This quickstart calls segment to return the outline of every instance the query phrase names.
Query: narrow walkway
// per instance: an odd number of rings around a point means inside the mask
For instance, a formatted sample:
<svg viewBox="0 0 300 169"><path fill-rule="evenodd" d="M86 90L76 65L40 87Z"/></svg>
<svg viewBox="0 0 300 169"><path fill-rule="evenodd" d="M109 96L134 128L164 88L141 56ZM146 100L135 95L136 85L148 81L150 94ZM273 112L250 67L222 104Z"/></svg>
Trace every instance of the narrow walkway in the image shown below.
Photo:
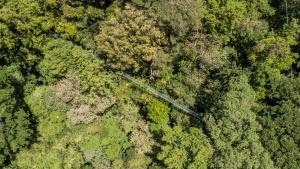
<svg viewBox="0 0 300 169"><path fill-rule="evenodd" d="M176 108L183 111L184 112L188 114L193 116L194 117L199 119L201 118L201 114L199 114L190 109L186 106L182 105L178 103L174 100L172 99L168 96L161 93L157 91L153 88L148 85L147 85L136 79L130 75L125 73L116 73L122 76L128 80L132 82L138 86L142 88L149 93L152 94L157 97L160 98L166 102L171 104L172 105Z"/></svg>

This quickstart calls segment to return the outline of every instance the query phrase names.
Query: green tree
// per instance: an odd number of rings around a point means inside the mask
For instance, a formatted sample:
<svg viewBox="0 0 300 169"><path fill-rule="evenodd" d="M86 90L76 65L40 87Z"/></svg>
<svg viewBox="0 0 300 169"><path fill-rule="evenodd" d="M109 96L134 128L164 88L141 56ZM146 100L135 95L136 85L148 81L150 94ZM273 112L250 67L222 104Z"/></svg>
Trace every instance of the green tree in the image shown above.
<svg viewBox="0 0 300 169"><path fill-rule="evenodd" d="M298 20L299 22L300 14L299 10L300 4L300 2L297 0L279 1L281 0L272 0L271 3L276 9L276 15L274 15L271 21L272 21L271 23L276 27L280 27L284 24L291 21L293 18ZM287 8L287 13L286 12L286 6ZM287 14L288 14L288 19L286 15ZM287 1L287 5L286 3Z"/></svg>
<svg viewBox="0 0 300 169"><path fill-rule="evenodd" d="M97 168L96 166L102 166L106 163L108 163L107 166L110 166L110 163L115 163L115 165L121 161L123 157L123 153L132 145L128 141L126 134L121 130L119 126L119 122L117 118L108 116L103 116L102 123L100 127L100 132L95 133L87 136L80 141L80 145L81 149L84 153L85 158L90 162ZM100 151L101 157L97 157ZM99 163L101 160L104 164Z"/></svg>
<svg viewBox="0 0 300 169"><path fill-rule="evenodd" d="M147 155L137 153L137 152L130 149L126 153L126 159L125 168L130 169L143 169L147 168L151 161L150 157L146 156Z"/></svg>
<svg viewBox="0 0 300 169"><path fill-rule="evenodd" d="M170 0L166 1L162 0L131 0L134 5L145 8L158 17L159 22L160 26L164 28L167 33L172 34L172 38L182 38L186 35L191 31L200 30L202 25L202 19L204 18L206 11L206 7L204 1L200 0Z"/></svg>
<svg viewBox="0 0 300 169"><path fill-rule="evenodd" d="M267 33L268 29L267 23L261 18L269 16L274 15L274 9L270 5L267 0L261 0L257 1L253 0L249 1L243 0L242 1L236 0L223 0L219 1L215 0L207 0L207 6L208 12L205 16L205 23L207 30L211 32L214 35L220 36L221 40L222 38L224 42L234 41L238 41L238 45L244 45L240 43L244 43L258 39L262 35Z"/></svg>
<svg viewBox="0 0 300 169"><path fill-rule="evenodd" d="M49 17L43 14L43 12L38 2L33 0L25 1L15 0L10 1L6 1L0 9L0 19L1 21L0 32L1 37L0 38L0 58L2 62L8 65L12 63L20 65L28 71L34 70L34 65L40 60L39 50L44 43L46 39L45 33L53 27L53 19L49 19Z"/></svg>
<svg viewBox="0 0 300 169"><path fill-rule="evenodd" d="M166 105L159 101L155 99L154 99L148 103L146 107L148 114L148 118L154 122L157 123L162 124L166 124L169 120L169 116L168 114L170 110L167 105Z"/></svg>
<svg viewBox="0 0 300 169"><path fill-rule="evenodd" d="M205 122L210 138L212 139L215 152L209 164L209 168L274 168L273 163L268 152L264 148L261 143L258 133L261 129L260 125L256 120L256 114L251 110L255 104L255 93L248 83L247 75L232 76L229 81L223 84L223 91L220 95L220 97L216 97L214 106L211 108L211 112L205 116Z"/></svg>
<svg viewBox="0 0 300 169"><path fill-rule="evenodd" d="M271 90L267 96L268 101L267 104L264 104L259 114L258 118L262 125L262 130L260 134L261 139L264 146L269 151L272 158L277 168L295 169L300 167L300 149L299 145L300 135L300 128L298 124L300 123L300 114L299 103L300 97L297 91L300 91L300 78L290 78L282 76L280 80L274 81L271 83L272 87Z"/></svg>
<svg viewBox="0 0 300 169"><path fill-rule="evenodd" d="M82 154L76 150L78 148L71 146L61 147L61 145L50 146L46 144L41 143L39 144L34 144L31 149L22 151L17 155L16 159L13 163L12 167L15 168L33 169L46 168L60 169L62 168L71 169L76 168L80 168L84 165L84 160Z"/></svg>
<svg viewBox="0 0 300 169"><path fill-rule="evenodd" d="M263 99L266 95L267 86L271 83L272 79L280 78L282 73L288 72L292 69L292 65L296 63L296 62L299 57L299 55L293 51L293 47L297 45L296 36L298 32L298 26L295 20L288 25L284 25L284 26L277 35L272 35L272 34L265 38L258 41L256 45L251 49L251 53L249 54L248 59L250 62L254 73L252 78L254 88L256 91L258 99Z"/></svg>
<svg viewBox="0 0 300 169"><path fill-rule="evenodd" d="M46 142L50 142L56 140L66 127L65 121L66 119L66 113L58 112L51 112L47 118L45 119L40 119L38 126L38 129L39 133L41 136L40 140L44 140Z"/></svg>
<svg viewBox="0 0 300 169"><path fill-rule="evenodd" d="M267 67L272 67L270 68L276 69L280 71L289 70L291 66L295 61L298 57L298 55L297 54L292 52L290 46L296 44L295 40L288 37L286 38L278 36L277 37L271 36L273 37L266 38L259 41L258 40L258 44L254 47L254 52L249 56L249 60L255 65L256 64L263 64Z"/></svg>
<svg viewBox="0 0 300 169"><path fill-rule="evenodd" d="M110 78L111 80L111 76L103 71L103 62L96 57L91 50L85 50L71 42L60 39L52 40L47 43L44 48L44 59L40 62L39 67L40 72L44 77L46 82L52 83L57 81L70 75L75 75L79 79L82 86L82 90L86 90L91 92L96 92L102 94L109 93L109 89L110 88L106 87L111 85Z"/></svg>
<svg viewBox="0 0 300 169"><path fill-rule="evenodd" d="M0 73L0 132L1 137L0 142L0 167L7 165L17 152L25 148L31 143L32 139L33 130L32 125L30 114L26 108L24 102L21 97L23 93L20 89L22 84L24 80L18 66L13 66L6 67L8 66L1 66Z"/></svg>
<svg viewBox="0 0 300 169"><path fill-rule="evenodd" d="M29 95L25 98L26 102L30 108L33 114L39 120L44 120L48 118L52 112L65 112L69 109L69 105L65 104L62 100L57 97L55 92L52 87L43 86L41 87L36 87L36 89Z"/></svg>
<svg viewBox="0 0 300 169"><path fill-rule="evenodd" d="M186 35L189 31L194 30L192 31L198 30L201 28L202 24L202 22L201 22L205 15L205 8L204 4L202 0L167 0L169 1L162 0L158 0L158 1L154 3L152 9L153 7L156 13L156 14L163 25L167 27L167 30L171 30L171 34L172 33L180 37Z"/></svg>
<svg viewBox="0 0 300 169"><path fill-rule="evenodd" d="M211 157L213 152L211 147L207 139L203 133L201 129L196 128L192 127L185 131L181 126L175 126L172 128L167 128L163 131L163 135L162 139L163 143L161 147L161 151L157 157L160 161L161 159L167 167L173 169L180 169L184 168L193 169L206 169L209 158Z"/></svg>

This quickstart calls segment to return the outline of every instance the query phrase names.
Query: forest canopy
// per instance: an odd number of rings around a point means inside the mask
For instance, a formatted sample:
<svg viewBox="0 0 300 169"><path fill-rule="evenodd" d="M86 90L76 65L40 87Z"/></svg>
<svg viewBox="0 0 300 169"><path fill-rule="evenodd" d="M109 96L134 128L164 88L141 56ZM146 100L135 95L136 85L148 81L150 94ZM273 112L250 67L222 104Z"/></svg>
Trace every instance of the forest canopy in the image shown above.
<svg viewBox="0 0 300 169"><path fill-rule="evenodd" d="M300 162L300 0L283 1L275 0L102 0L9 0L0 1L0 168L9 169L155 169L300 169Z"/></svg>

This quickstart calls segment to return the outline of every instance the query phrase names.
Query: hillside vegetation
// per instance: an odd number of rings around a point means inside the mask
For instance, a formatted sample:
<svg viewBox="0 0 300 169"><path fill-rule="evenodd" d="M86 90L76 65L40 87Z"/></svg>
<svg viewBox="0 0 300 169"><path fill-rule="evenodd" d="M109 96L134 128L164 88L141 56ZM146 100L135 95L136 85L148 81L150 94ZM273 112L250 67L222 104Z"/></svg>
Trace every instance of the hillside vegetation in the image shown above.
<svg viewBox="0 0 300 169"><path fill-rule="evenodd" d="M0 0L0 168L9 169L191 169L300 169L300 162L300 4L299 0L280 1L276 0L41 0ZM202 118L195 118L121 76L123 72L129 75L193 111Z"/></svg>

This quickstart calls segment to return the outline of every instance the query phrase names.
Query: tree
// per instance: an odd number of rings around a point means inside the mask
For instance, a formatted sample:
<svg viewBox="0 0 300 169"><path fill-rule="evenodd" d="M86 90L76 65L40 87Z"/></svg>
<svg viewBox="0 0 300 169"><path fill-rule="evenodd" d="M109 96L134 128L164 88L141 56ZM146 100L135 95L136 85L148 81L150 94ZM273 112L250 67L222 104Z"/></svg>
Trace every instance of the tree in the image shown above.
<svg viewBox="0 0 300 169"><path fill-rule="evenodd" d="M18 66L13 65L8 67L6 66L1 66L0 73L0 133L1 137L0 142L0 167L7 165L17 152L25 148L29 145L33 139L33 132L32 123L30 115L30 112L26 109L25 104L21 97L23 93L20 89L22 84L24 80Z"/></svg>
<svg viewBox="0 0 300 169"><path fill-rule="evenodd" d="M158 159L163 161L165 165L169 168L174 169L188 168L189 169L207 169L207 163L212 154L212 148L209 143L207 139L202 132L202 130L197 128L192 127L185 131L181 126L175 126L172 128L167 128L163 131L163 135L162 139L163 143L161 147L161 151L157 156Z"/></svg>
<svg viewBox="0 0 300 169"><path fill-rule="evenodd" d="M256 116L252 109L255 103L255 93L248 83L247 75L240 75L231 77L230 80L223 85L223 91L220 97L216 97L215 102L210 113L206 115L204 120L210 137L212 139L215 152L209 164L209 168L274 168L273 163L268 152L264 148L261 143L258 133L262 128L256 120Z"/></svg>
<svg viewBox="0 0 300 169"><path fill-rule="evenodd" d="M168 114L170 110L169 109L166 105L159 101L155 99L151 100L146 107L148 114L149 119L156 123L165 124L167 123L169 119L169 115Z"/></svg>
<svg viewBox="0 0 300 169"><path fill-rule="evenodd" d="M122 70L131 70L135 72L140 70L146 66L150 67L152 63L158 61L163 55L162 48L160 47L164 42L164 33L159 30L157 23L156 18L149 15L144 11L137 9L131 5L127 4L123 11L117 11L115 16L110 17L101 25L99 34L96 37L99 52L103 54L111 67L115 69Z"/></svg>
<svg viewBox="0 0 300 169"><path fill-rule="evenodd" d="M139 154L143 154L150 153L152 149L153 144L154 146L154 141L151 136L152 136L149 131L148 126L144 121L139 121L139 124L137 129L132 131L131 135L130 136L130 141L134 146L135 151Z"/></svg>
<svg viewBox="0 0 300 169"><path fill-rule="evenodd" d="M300 18L300 14L299 10L298 10L300 6L300 2L296 0L281 1L279 0L272 0L271 3L277 10L276 9L276 13L273 17L271 21L273 22L271 22L274 26L275 27L280 27L286 23L291 21L294 17L294 19L298 19ZM287 7L287 12L286 10ZM287 17L288 14L288 19ZM286 3L287 1L287 5Z"/></svg>
<svg viewBox="0 0 300 169"><path fill-rule="evenodd" d="M61 99L57 97L55 92L52 87L53 86L48 87L46 86L42 86L40 87L36 87L36 89L29 95L25 98L26 102L30 108L34 116L40 121L40 120L44 120L48 118L52 112L66 112L70 107L70 106L64 103Z"/></svg>
<svg viewBox="0 0 300 169"><path fill-rule="evenodd" d="M75 75L80 81L82 86L82 90L86 90L91 93L97 93L101 95L105 95L110 92L108 86L112 85L110 81L111 76L102 70L103 62L96 57L91 50L85 50L81 47L76 45L71 42L60 39L56 40L52 40L47 43L44 48L44 59L40 62L39 67L40 72L48 83L53 83L59 80L68 76Z"/></svg>
<svg viewBox="0 0 300 169"><path fill-rule="evenodd" d="M284 168L295 169L300 167L300 149L299 145L300 135L300 128L298 124L300 123L300 113L299 104L300 97L297 91L300 91L300 78L289 78L282 75L280 80L274 81L271 83L272 87L271 90L267 96L268 102L262 106L262 108L258 115L259 122L261 123L263 127L260 135L262 143L270 153L276 167L279 168Z"/></svg>
<svg viewBox="0 0 300 169"><path fill-rule="evenodd" d="M44 168L51 168L55 169L66 168L66 169L81 168L84 164L84 160L82 154L76 150L78 148L76 147L62 145L66 147L60 147L61 145L50 146L46 144L41 143L39 144L34 144L30 150L26 150L22 151L17 155L16 159L13 163L12 167L15 168L33 169Z"/></svg>
<svg viewBox="0 0 300 169"><path fill-rule="evenodd" d="M149 157L144 154L140 154L135 151L134 151L130 149L126 152L126 157L125 168L132 169L143 169L148 168L149 165L151 161L150 157Z"/></svg>
<svg viewBox="0 0 300 169"><path fill-rule="evenodd" d="M280 73L288 72L292 69L293 63L294 65L299 57L299 55L293 51L293 46L298 45L295 37L298 33L298 24L294 21L288 25L284 25L281 31L276 35L269 35L269 37L264 38L257 42L256 46L254 46L251 52L248 57L248 59L254 72L252 82L257 94L259 99L263 99L266 94L267 87L273 79L280 78Z"/></svg>
<svg viewBox="0 0 300 169"><path fill-rule="evenodd" d="M252 54L250 54L249 59L254 65L257 64L263 64L267 67L271 67L272 69L276 69L280 71L289 70L291 66L295 61L298 57L298 55L297 54L292 52L290 46L296 44L295 40L288 37L282 37L278 36L276 37L272 36L258 41L258 44L255 46Z"/></svg>
<svg viewBox="0 0 300 169"><path fill-rule="evenodd" d="M170 0L166 1L164 0L160 0L153 4L153 7L156 12L156 14L163 25L167 27L167 30L171 30L171 34L172 33L180 37L186 35L189 31L194 30L198 30L202 27L202 22L201 22L205 15L205 8L204 4L202 0Z"/></svg>
<svg viewBox="0 0 300 169"><path fill-rule="evenodd" d="M38 126L38 131L41 136L40 140L42 140L46 142L52 142L58 138L66 127L66 122L65 124L66 118L66 113L62 112L51 112L47 118L45 119L40 119Z"/></svg>
<svg viewBox="0 0 300 169"><path fill-rule="evenodd" d="M237 41L237 45L249 45L249 42L255 41L257 39L261 36L267 33L268 29L268 24L261 18L264 17L270 16L274 14L274 9L270 5L267 0L263 0L255 1L253 0L249 1L241 0L243 1L233 0L223 0L219 1L215 0L207 0L208 13L204 16L205 24L206 29L214 35L220 36L221 39L225 42L233 41Z"/></svg>
<svg viewBox="0 0 300 169"><path fill-rule="evenodd" d="M79 123L87 124L93 121L102 113L107 109L112 106L115 102L112 98L104 96L98 96L97 94L93 93L84 94L84 90L81 85L79 79L73 76L69 77L69 76L65 79L63 79L52 85L36 87L32 93L26 97L26 100L33 113L39 121L41 125L42 123L47 128L51 129L51 118L55 116L61 117L60 121L55 121L64 124L64 116L66 116L71 124L81 124ZM55 130L55 127L52 128Z"/></svg>
<svg viewBox="0 0 300 169"><path fill-rule="evenodd" d="M1 21L0 28L1 35L0 40L1 54L0 58L2 62L8 65L13 63L14 64L20 65L28 71L28 72L34 69L34 65L40 60L39 50L44 43L46 38L43 34L53 27L53 20L43 14L43 12L38 2L33 0L25 1L13 0L3 3L3 8L1 5L0 13L2 14L0 17Z"/></svg>
<svg viewBox="0 0 300 169"><path fill-rule="evenodd" d="M159 23L162 28L169 34L172 34L172 38L182 38L186 35L191 31L200 30L202 25L202 20L205 15L206 11L205 4L202 0L170 0L166 1L162 0L132 0L132 3L137 6L142 7L150 11L158 17Z"/></svg>
<svg viewBox="0 0 300 169"><path fill-rule="evenodd" d="M88 161L92 163L92 165L101 165L97 161L98 157L97 159L98 154L97 153L101 152L101 161L103 161L106 163L118 163L118 161L122 161L123 153L124 152L129 148L131 144L128 141L128 139L125 133L121 130L119 126L119 122L117 118L108 116L104 116L102 120L101 128L100 132L94 133L93 135L89 135L82 139L79 144L81 148L81 149L84 153L85 158L90 160Z"/></svg>

